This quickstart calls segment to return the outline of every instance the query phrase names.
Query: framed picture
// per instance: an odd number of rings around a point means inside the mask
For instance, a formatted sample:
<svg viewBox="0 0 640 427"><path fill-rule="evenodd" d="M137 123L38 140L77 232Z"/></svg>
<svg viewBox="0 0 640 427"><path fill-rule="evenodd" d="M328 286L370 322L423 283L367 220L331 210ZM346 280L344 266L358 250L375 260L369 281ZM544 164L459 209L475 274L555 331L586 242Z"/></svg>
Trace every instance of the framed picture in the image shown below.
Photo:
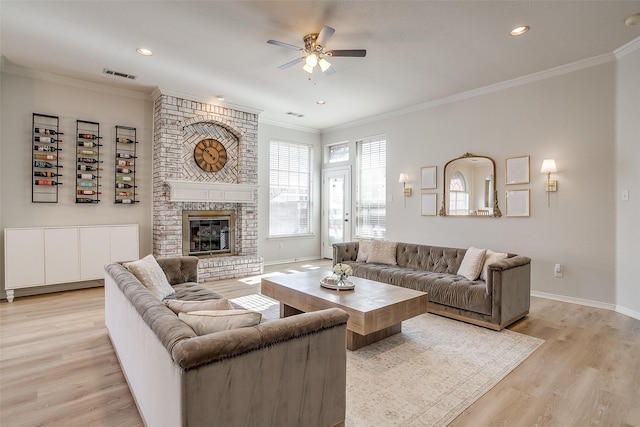
<svg viewBox="0 0 640 427"><path fill-rule="evenodd" d="M523 189L521 190L510 190L506 191L506 216L511 217L530 217L530 198L529 189Z"/></svg>
<svg viewBox="0 0 640 427"><path fill-rule="evenodd" d="M517 184L528 184L530 180L529 156L521 156L523 157L518 157L506 159L506 164L505 173L506 179L505 183L508 185Z"/></svg>
<svg viewBox="0 0 640 427"><path fill-rule="evenodd" d="M421 189L435 189L437 186L437 173L436 175L437 167L435 166L430 166L426 167L421 167Z"/></svg>
<svg viewBox="0 0 640 427"><path fill-rule="evenodd" d="M422 193L421 196L421 216L435 216L436 214L437 197L436 193Z"/></svg>

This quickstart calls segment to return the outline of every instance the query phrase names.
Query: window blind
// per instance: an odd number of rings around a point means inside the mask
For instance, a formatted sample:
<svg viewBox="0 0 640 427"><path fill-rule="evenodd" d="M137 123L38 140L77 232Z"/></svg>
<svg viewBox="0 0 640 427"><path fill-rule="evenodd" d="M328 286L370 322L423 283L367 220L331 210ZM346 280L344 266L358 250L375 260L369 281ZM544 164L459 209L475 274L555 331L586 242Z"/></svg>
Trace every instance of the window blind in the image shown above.
<svg viewBox="0 0 640 427"><path fill-rule="evenodd" d="M384 238L386 234L386 137L376 137L361 140L356 142L357 157L356 170L357 177L356 188L356 238Z"/></svg>

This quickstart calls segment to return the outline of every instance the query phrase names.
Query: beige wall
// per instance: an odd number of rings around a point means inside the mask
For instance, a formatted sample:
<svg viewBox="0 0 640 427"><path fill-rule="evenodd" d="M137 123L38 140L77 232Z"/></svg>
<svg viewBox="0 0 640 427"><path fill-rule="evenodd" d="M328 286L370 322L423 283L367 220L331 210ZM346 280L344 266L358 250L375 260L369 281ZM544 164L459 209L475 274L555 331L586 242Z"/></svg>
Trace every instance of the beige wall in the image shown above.
<svg viewBox="0 0 640 427"><path fill-rule="evenodd" d="M616 155L615 174L617 178L614 192L616 217L616 259L617 305L639 314L640 310L640 225L639 221L640 217L640 47L640 40L636 40L636 50L619 58L617 66L616 139ZM622 190L629 190L629 201L622 201Z"/></svg>
<svg viewBox="0 0 640 427"><path fill-rule="evenodd" d="M140 232L140 255L151 253L151 177L152 101L147 95L49 76L16 69L15 73L1 72L1 122L0 193L2 201L0 207L0 228L76 225L121 224L138 223ZM64 133L61 154L63 185L60 190L58 204L31 203L31 136L32 116L33 112L59 116L61 129ZM104 146L100 148L103 161L101 202L97 205L76 205L75 200L75 133L77 119L99 122ZM139 160L136 174L139 181L138 191L141 202L135 205L117 205L113 203L114 192L113 175L115 161L113 143L115 125L125 125L137 128L139 143L137 148ZM2 272L0 279L4 298L4 235L2 237L0 264ZM16 291L17 296L40 291L40 289ZM48 290L57 289L49 286Z"/></svg>
<svg viewBox="0 0 640 427"><path fill-rule="evenodd" d="M454 247L482 247L525 255L532 258L532 289L539 293L560 295L611 307L616 303L615 215L613 190L615 182L615 62L609 63L513 87L428 109L353 127L323 133L323 143L327 144L382 133L387 134L388 148L387 188L388 194L388 239ZM505 212L505 188L529 188L531 195L531 216L527 218L460 218L419 216L419 172L421 166L438 165L438 206L442 201L442 167L449 160L468 152L492 157L496 163L496 178L500 208ZM531 162L530 185L505 186L505 158L529 155ZM544 158L555 158L559 172L553 176L559 181L557 193L551 195L551 206L547 207L547 196L543 189L545 176L539 173ZM403 172L409 174L414 192L404 208L398 176ZM553 267L557 262L565 267L563 279L553 278Z"/></svg>

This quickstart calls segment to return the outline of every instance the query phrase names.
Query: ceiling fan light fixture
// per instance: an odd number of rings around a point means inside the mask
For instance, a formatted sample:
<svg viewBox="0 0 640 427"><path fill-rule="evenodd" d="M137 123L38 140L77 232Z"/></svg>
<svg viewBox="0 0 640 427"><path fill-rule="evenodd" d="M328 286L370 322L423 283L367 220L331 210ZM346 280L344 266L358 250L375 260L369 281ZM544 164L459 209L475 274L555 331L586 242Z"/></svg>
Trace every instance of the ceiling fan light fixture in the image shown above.
<svg viewBox="0 0 640 427"><path fill-rule="evenodd" d="M331 67L331 64L323 58L320 58L318 62L319 65L322 71L323 72L324 72Z"/></svg>
<svg viewBox="0 0 640 427"><path fill-rule="evenodd" d="M314 53L310 53L305 59L306 65L310 66L311 67L315 67L318 63L318 58L316 54Z"/></svg>
<svg viewBox="0 0 640 427"><path fill-rule="evenodd" d="M519 26L514 28L510 31L510 35L515 36L519 36L524 34L529 31L530 27L528 26Z"/></svg>
<svg viewBox="0 0 640 427"><path fill-rule="evenodd" d="M314 67L310 66L307 64L305 64L302 69L310 74L314 73L313 72Z"/></svg>

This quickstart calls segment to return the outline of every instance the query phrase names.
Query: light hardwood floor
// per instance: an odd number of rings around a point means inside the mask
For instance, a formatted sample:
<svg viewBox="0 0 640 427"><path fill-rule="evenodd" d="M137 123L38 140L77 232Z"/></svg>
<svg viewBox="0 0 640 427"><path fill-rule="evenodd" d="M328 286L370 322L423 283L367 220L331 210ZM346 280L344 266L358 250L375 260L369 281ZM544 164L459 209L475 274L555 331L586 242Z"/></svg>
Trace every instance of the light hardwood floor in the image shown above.
<svg viewBox="0 0 640 427"><path fill-rule="evenodd" d="M451 426L640 426L640 321L614 312L533 297L530 315L510 328L514 331L547 340L535 353L449 425ZM110 343L104 324L103 288L93 288L46 295L18 298L12 303L0 302L0 423L1 427L37 426L143 426ZM232 298L260 292L259 279L249 279L208 282L210 289ZM269 266L265 272L290 272L330 266L330 261Z"/></svg>

